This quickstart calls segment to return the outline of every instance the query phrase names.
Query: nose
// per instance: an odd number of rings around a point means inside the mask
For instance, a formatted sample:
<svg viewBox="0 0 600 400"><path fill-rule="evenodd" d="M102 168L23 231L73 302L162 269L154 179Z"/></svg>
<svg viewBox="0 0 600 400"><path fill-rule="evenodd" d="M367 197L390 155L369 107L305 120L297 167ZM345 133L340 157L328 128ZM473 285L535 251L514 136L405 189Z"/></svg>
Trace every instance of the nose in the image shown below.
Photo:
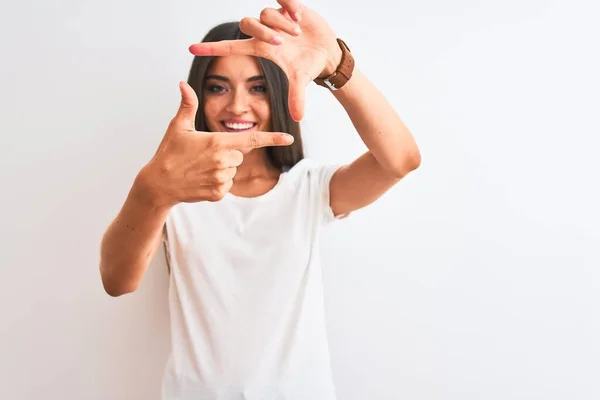
<svg viewBox="0 0 600 400"><path fill-rule="evenodd" d="M227 110L233 114L238 115L244 114L245 112L249 111L249 94L244 90L238 90L233 91L232 95L230 96L230 100L227 106Z"/></svg>

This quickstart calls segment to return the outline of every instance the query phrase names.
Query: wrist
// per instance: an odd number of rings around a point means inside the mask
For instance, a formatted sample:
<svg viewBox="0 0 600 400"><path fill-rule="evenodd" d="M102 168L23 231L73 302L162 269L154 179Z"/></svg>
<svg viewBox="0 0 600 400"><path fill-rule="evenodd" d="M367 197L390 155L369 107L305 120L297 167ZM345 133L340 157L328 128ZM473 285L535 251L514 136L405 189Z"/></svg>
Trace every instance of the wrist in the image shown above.
<svg viewBox="0 0 600 400"><path fill-rule="evenodd" d="M329 76L335 72L340 64L342 59L342 51L336 43L334 50L330 52L330 56L329 56L325 67L321 73L317 78L325 78Z"/></svg>
<svg viewBox="0 0 600 400"><path fill-rule="evenodd" d="M314 79L314 82L320 86L327 88L334 91L344 87L351 78L355 63L354 59L349 48L343 40L339 38L336 39L338 46L335 50L328 50L329 56L326 61L326 65L320 76Z"/></svg>
<svg viewBox="0 0 600 400"><path fill-rule="evenodd" d="M159 210L166 210L172 207L164 197L156 184L157 180L153 176L152 172L147 164L139 172L134 181L131 191L132 198L138 203L151 208Z"/></svg>

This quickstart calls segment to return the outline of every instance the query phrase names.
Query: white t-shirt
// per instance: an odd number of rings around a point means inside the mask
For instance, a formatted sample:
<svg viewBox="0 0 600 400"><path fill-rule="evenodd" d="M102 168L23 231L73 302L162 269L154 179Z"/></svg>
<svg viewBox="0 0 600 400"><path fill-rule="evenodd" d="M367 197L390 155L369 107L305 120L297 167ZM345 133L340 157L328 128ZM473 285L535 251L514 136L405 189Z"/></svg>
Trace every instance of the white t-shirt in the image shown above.
<svg viewBox="0 0 600 400"><path fill-rule="evenodd" d="M164 372L162 391L162 400L332 400L336 399L331 370L325 322L319 252L319 230L335 219L329 200L329 180L339 165L319 164L305 158L281 175L275 187L263 195L252 198L238 197L229 193L219 202L181 203L172 208L166 222L166 244L170 267L169 301L171 325L171 353Z"/></svg>

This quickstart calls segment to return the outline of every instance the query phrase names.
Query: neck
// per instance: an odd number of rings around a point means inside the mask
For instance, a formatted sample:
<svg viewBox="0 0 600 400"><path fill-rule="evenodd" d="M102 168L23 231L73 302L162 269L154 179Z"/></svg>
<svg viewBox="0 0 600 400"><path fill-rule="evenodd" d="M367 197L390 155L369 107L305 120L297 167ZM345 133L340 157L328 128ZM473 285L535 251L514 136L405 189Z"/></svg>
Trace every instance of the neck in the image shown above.
<svg viewBox="0 0 600 400"><path fill-rule="evenodd" d="M245 155L242 164L238 166L235 178L238 181L246 181L258 178L268 178L278 176L280 172L270 164L267 158L266 150L263 148L258 148Z"/></svg>

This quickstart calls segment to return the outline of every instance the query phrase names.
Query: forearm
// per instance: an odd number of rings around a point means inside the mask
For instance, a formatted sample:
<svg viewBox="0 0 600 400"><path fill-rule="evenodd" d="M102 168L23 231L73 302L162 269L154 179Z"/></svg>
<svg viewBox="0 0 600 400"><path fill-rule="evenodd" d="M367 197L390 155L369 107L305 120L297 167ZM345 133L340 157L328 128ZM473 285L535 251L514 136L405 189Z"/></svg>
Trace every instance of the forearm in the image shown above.
<svg viewBox="0 0 600 400"><path fill-rule="evenodd" d="M159 245L163 227L171 207L156 208L151 201L142 179L138 175L119 214L112 222L103 236L100 252L100 269L103 285L107 293L113 296L117 296L135 291Z"/></svg>
<svg viewBox="0 0 600 400"><path fill-rule="evenodd" d="M345 109L353 124L363 141L375 158L381 165L383 169L395 176L403 176L420 165L420 154L412 134L383 95L356 66L352 77L341 89L332 92L336 98Z"/></svg>

